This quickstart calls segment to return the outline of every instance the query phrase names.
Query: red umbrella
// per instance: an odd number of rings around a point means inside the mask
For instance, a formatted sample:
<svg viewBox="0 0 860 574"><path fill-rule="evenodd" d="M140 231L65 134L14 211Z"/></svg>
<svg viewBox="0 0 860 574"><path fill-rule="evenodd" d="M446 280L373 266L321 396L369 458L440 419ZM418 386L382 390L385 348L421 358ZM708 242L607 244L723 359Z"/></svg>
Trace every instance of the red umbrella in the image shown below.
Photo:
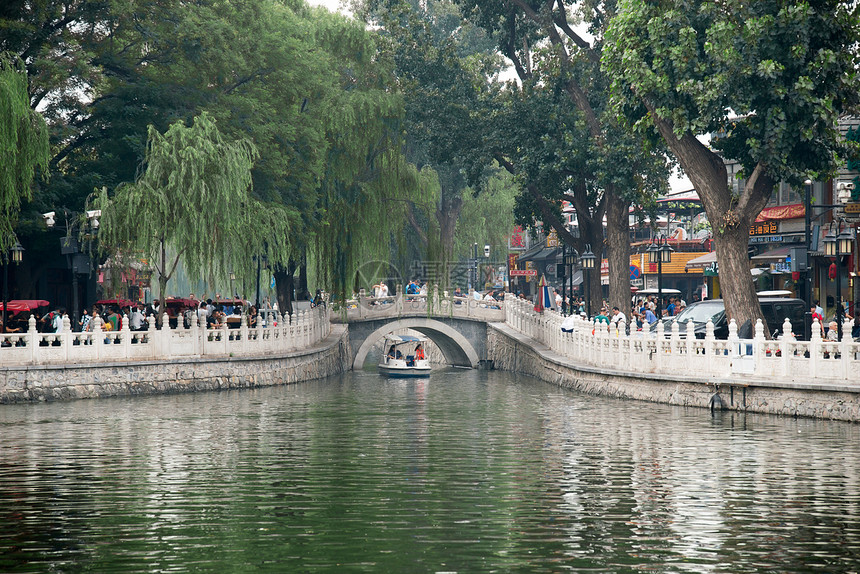
<svg viewBox="0 0 860 574"><path fill-rule="evenodd" d="M43 300L9 300L7 311L16 313L18 312L29 311L50 305L49 301ZM3 310L3 305L0 301L0 310Z"/></svg>

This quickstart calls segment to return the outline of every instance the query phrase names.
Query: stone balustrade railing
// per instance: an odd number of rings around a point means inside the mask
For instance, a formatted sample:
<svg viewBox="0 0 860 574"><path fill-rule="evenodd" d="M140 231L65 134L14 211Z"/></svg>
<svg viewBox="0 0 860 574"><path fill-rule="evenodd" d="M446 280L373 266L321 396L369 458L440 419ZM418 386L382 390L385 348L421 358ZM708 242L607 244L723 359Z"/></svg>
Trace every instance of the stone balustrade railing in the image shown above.
<svg viewBox="0 0 860 574"><path fill-rule="evenodd" d="M310 347L328 336L331 329L330 317L324 306L295 313L291 319L274 312L261 312L267 317L255 327L249 327L245 316L237 328L224 327L207 330L205 323L198 323L197 316L193 314L190 328L171 329L166 314L161 329L156 328L155 316L148 317L148 329L141 331L130 331L127 317L123 317L121 329L115 331L104 331L101 317L94 317L94 330L85 332L71 332L69 319L65 317L63 329L60 333L39 333L36 328L36 319L30 316L28 332L0 335L0 366L9 367L31 365L78 364L136 360L162 360L224 356L251 356L283 353Z"/></svg>
<svg viewBox="0 0 860 574"><path fill-rule="evenodd" d="M860 382L860 344L851 339L851 320L844 323L842 341L824 341L817 320L810 341L797 341L792 333L792 324L786 319L780 337L767 341L761 321L756 324L753 339L739 339L735 321L730 322L728 340L718 340L714 338L713 324L708 323L705 339L695 339L692 321L683 329L675 322L670 331L664 331L661 321L655 334L635 331L628 335L624 323L617 325L596 324L579 317L564 317L552 311L536 313L528 302L513 299L505 307L507 325L527 336L542 343L574 363L641 374L663 374L679 376L689 376L693 379L769 379L781 383L789 382L810 383L832 381ZM571 331L562 331L562 322Z"/></svg>
<svg viewBox="0 0 860 574"><path fill-rule="evenodd" d="M405 315L426 315L432 317L446 317L469 318L492 322L500 322L505 320L504 301L488 301L476 299L472 290L467 296L456 297L434 286L429 294L404 294L398 285L393 296L381 297L369 297L364 290L360 291L357 297L346 301L345 307L340 314L333 314L332 320L336 322L345 320L346 322L360 320L393 318Z"/></svg>

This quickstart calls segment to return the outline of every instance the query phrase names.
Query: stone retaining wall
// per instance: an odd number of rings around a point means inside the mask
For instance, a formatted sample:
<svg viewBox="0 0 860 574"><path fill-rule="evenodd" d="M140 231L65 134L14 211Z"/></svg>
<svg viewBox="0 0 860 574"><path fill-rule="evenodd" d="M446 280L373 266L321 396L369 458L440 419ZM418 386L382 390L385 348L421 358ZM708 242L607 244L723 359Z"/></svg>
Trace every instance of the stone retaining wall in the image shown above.
<svg viewBox="0 0 860 574"><path fill-rule="evenodd" d="M576 366L544 345L528 338L503 323L488 324L488 354L496 369L532 376L560 386L595 395L633 399L676 405L706 408L718 408L752 412L860 422L860 387L838 384L809 384L787 383L782 385L768 381L742 383L730 380L692 380L688 378L644 374L635 376L608 368L602 369L584 366Z"/></svg>
<svg viewBox="0 0 860 574"><path fill-rule="evenodd" d="M211 358L174 359L169 362L145 361L106 363L98 366L86 365L36 366L0 369L0 403L29 402L215 390L273 386L326 377L344 372L352 366L347 327L334 325L329 336L311 348L277 355Z"/></svg>

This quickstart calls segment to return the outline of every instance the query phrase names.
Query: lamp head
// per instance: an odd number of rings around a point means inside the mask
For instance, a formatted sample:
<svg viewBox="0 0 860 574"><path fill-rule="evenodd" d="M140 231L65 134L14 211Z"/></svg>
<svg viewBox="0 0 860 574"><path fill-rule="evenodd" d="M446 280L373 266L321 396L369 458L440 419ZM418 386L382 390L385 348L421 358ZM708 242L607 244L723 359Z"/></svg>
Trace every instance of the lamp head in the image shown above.
<svg viewBox="0 0 860 574"><path fill-rule="evenodd" d="M12 257L13 262L17 264L21 262L24 249L22 245L16 240L15 244L11 247Z"/></svg>
<svg viewBox="0 0 860 574"><path fill-rule="evenodd" d="M55 215L56 215L55 211L50 211L52 212L43 213L42 216L48 228L52 228L55 224Z"/></svg>

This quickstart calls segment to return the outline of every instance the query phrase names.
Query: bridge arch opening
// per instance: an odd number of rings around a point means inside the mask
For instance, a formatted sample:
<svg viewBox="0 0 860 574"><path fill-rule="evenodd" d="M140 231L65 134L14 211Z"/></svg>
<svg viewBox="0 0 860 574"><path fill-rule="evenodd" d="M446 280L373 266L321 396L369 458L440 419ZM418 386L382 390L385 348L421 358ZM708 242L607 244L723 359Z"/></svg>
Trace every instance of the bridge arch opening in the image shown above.
<svg viewBox="0 0 860 574"><path fill-rule="evenodd" d="M387 334L400 329L412 329L421 333L433 341L442 353L448 363L452 365L476 368L480 359L473 345L458 331L446 324L432 319L412 318L405 318L386 323L368 335L363 342L356 353L353 365L354 370L362 370L368 354L375 344Z"/></svg>

